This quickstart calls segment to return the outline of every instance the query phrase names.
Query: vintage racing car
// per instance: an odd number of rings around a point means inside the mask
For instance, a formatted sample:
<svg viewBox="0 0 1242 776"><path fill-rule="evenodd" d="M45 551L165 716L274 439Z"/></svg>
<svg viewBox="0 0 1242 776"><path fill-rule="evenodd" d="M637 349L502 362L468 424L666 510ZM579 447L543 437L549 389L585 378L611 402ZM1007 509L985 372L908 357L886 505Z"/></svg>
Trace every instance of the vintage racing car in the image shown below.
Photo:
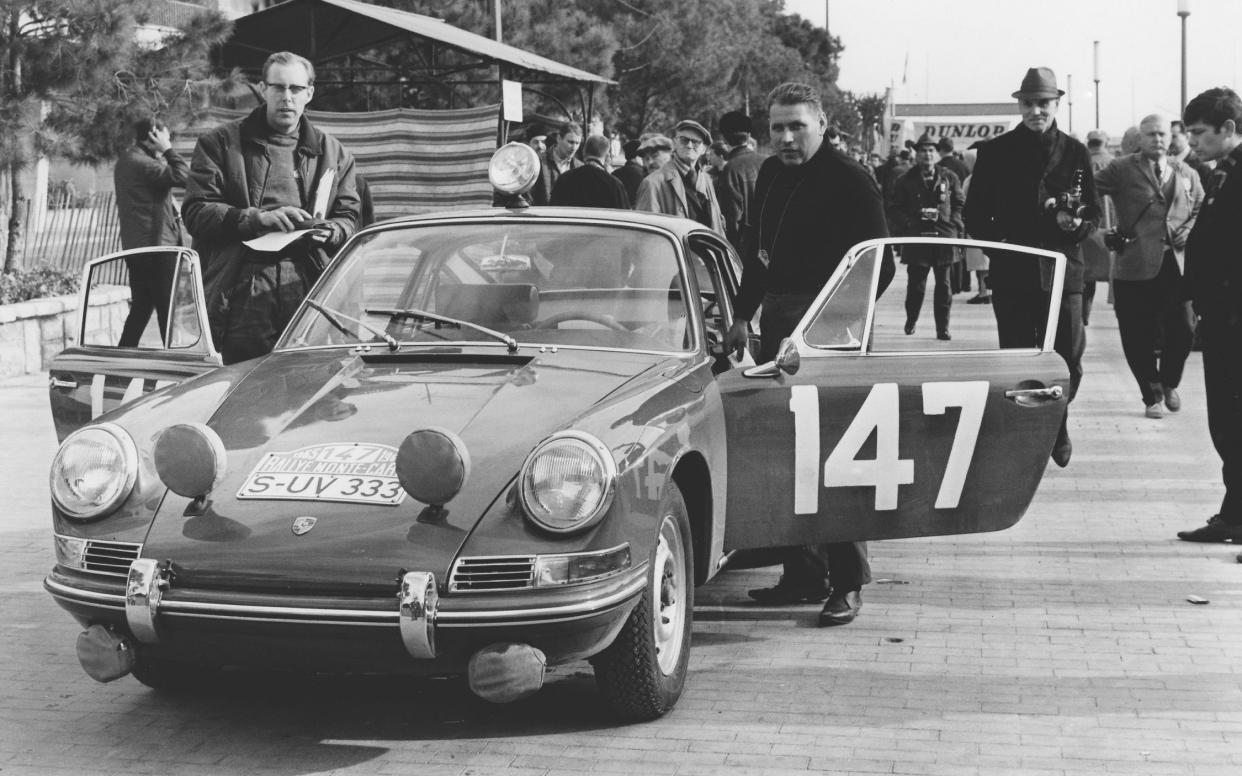
<svg viewBox="0 0 1242 776"><path fill-rule="evenodd" d="M690 221L627 211L497 208L395 219L360 231L329 266L269 356L222 367L207 326L197 254L188 249L146 249L97 259L87 269L79 340L52 364L50 394L60 445L50 475L56 561L44 587L84 627L77 653L87 673L105 682L129 673L155 689L194 684L228 667L467 675L475 693L495 701L538 690L547 667L589 658L605 698L623 719L653 718L673 707L686 681L695 591L743 549L823 542L994 531L1016 523L1032 499L1065 409L1066 364L1051 349L1058 300L1050 304L1048 338L1027 348L999 350L990 314L956 324L953 344L900 336L900 291L876 298L883 255L916 237L866 242L849 252L774 363L739 363L721 348L739 281L738 259L722 237ZM99 303L124 298L126 256L174 264L167 331L152 324L136 348L116 345L125 305ZM1043 251L1007 248L1006 260L1044 262L1061 277L1064 257ZM519 190L523 161L516 159L502 185Z"/></svg>

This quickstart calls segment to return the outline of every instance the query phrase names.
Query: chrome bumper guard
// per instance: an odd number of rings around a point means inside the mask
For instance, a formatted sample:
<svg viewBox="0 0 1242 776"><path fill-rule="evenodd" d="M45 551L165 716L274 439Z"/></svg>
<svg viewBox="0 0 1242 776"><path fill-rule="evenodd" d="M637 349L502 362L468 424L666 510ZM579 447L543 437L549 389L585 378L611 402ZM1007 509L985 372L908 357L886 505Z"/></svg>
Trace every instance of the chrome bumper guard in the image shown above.
<svg viewBox="0 0 1242 776"><path fill-rule="evenodd" d="M125 612L128 625L135 638L144 643L156 643L159 639L156 624L156 618L163 591L168 588L167 570L154 560L140 558L131 562L127 579L125 597Z"/></svg>
<svg viewBox="0 0 1242 776"><path fill-rule="evenodd" d="M407 572L402 578L399 595L399 628L403 644L411 656L417 659L427 659L436 657L435 634L435 621L438 599L434 574L427 572Z"/></svg>

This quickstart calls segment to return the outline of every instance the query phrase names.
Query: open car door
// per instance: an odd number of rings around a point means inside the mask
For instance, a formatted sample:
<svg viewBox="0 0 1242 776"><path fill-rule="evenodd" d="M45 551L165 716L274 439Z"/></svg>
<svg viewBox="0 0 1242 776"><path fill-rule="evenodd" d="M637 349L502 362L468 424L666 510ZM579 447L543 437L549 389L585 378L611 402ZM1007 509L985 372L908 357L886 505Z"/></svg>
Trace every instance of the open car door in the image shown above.
<svg viewBox="0 0 1242 776"><path fill-rule="evenodd" d="M50 367L50 401L58 439L63 440L69 433L109 410L165 385L177 383L220 366L222 362L212 342L206 315L199 259L193 250L175 247L133 249L92 260L84 270L75 344L54 358ZM134 304L130 279L141 274L146 291L137 293L147 304ZM145 306L147 317L141 315Z"/></svg>
<svg viewBox="0 0 1242 776"><path fill-rule="evenodd" d="M1020 519L1033 497L1066 410L1069 379L1066 362L1052 350L1065 262L1065 256L1042 250L975 241L897 238L860 243L846 256L783 348L777 361L719 376L726 421L728 454L726 550L844 541L971 533L1004 529ZM883 252L946 248L987 249L993 260L1041 263L1052 280L1043 338L1033 333L1028 347L1000 349L991 307L952 307L953 341L937 340L930 308L919 336L904 335L904 272L876 299Z"/></svg>

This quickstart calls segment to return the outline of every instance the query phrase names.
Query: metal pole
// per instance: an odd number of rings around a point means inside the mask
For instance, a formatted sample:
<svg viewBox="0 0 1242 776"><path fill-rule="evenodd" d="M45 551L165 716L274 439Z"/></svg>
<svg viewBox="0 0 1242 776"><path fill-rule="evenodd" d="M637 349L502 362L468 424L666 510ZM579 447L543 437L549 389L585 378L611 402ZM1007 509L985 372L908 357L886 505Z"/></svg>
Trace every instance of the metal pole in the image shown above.
<svg viewBox="0 0 1242 776"><path fill-rule="evenodd" d="M501 0L494 0L495 37L496 42L503 42L502 33L502 19Z"/></svg>
<svg viewBox="0 0 1242 776"><path fill-rule="evenodd" d="M1187 19L1190 14L1189 7L1189 0L1179 0L1177 13L1181 21L1181 74L1180 109L1184 110L1187 100L1187 75L1188 71L1187 58Z"/></svg>
<svg viewBox="0 0 1242 776"><path fill-rule="evenodd" d="M1097 40L1093 42L1093 75L1095 87L1095 127L1100 129L1100 90L1099 86L1100 82L1100 42Z"/></svg>
<svg viewBox="0 0 1242 776"><path fill-rule="evenodd" d="M1066 91L1068 99L1068 130L1072 135L1073 131L1073 97L1072 74L1067 74L1067 84Z"/></svg>

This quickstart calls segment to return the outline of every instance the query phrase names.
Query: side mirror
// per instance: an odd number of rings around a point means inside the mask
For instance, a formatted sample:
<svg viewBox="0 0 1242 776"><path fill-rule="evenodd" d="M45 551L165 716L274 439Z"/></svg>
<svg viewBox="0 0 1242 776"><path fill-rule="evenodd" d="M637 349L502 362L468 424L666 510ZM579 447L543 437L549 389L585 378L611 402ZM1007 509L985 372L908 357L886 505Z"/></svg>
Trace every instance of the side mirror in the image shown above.
<svg viewBox="0 0 1242 776"><path fill-rule="evenodd" d="M748 369L743 371L743 376L747 378L770 378L777 377L782 373L790 375L796 374L800 367L800 356L794 343L790 338L784 338L781 343L775 360Z"/></svg>

